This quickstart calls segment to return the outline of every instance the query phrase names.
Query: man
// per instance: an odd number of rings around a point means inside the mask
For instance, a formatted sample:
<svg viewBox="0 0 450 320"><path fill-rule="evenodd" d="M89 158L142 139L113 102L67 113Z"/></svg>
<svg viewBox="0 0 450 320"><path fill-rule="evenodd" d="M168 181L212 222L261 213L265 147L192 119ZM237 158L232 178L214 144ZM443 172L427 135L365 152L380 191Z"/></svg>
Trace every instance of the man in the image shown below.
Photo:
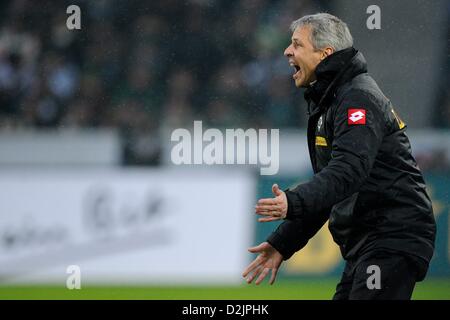
<svg viewBox="0 0 450 320"><path fill-rule="evenodd" d="M284 220L265 242L248 250L259 254L243 273L249 284L255 279L257 285L271 272L270 284L274 282L281 263L303 247L329 219L329 229L346 262L342 278L336 289L333 299L410 299L416 282L424 278L433 254L436 228L430 199L426 192L425 182L411 153L410 143L405 133L405 125L395 112L391 103L383 94L375 82L367 73L366 62L362 54L353 48L353 40L346 24L331 14L320 13L304 17L292 23L292 42L284 53L295 70L293 77L296 87L306 87L305 98L308 103L308 144L314 175L310 181L283 193L276 184L272 188L275 198L259 200L255 210L262 222ZM367 285L370 274L375 266L380 272L380 283L374 287Z"/></svg>

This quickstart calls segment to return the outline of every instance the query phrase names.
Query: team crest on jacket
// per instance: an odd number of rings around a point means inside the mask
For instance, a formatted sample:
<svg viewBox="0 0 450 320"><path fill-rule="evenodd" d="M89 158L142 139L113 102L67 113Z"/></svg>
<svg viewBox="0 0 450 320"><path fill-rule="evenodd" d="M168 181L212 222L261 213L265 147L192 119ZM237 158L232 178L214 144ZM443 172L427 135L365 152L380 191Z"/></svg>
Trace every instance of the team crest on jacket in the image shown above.
<svg viewBox="0 0 450 320"><path fill-rule="evenodd" d="M351 125L362 124L366 124L366 110L364 109L348 109L348 124Z"/></svg>

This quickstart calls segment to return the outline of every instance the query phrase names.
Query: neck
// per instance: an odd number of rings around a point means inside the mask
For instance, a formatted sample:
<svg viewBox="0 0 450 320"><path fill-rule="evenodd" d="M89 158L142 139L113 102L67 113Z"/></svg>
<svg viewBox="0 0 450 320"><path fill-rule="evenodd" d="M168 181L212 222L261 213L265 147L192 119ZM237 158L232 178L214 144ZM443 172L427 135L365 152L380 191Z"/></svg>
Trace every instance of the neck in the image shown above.
<svg viewBox="0 0 450 320"><path fill-rule="evenodd" d="M358 51L351 47L334 53L323 60L319 63L315 70L316 80L310 83L309 87L305 92L305 97L308 101L312 100L317 105L324 100L325 96L331 92L331 86L336 86L342 76L348 68Z"/></svg>

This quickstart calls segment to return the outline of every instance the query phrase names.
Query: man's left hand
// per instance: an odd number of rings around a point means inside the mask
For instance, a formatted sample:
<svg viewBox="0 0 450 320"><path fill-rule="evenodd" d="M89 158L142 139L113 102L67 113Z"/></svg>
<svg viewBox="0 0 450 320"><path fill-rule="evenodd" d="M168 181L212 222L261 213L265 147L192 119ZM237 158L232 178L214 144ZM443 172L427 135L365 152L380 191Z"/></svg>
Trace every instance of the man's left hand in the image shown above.
<svg viewBox="0 0 450 320"><path fill-rule="evenodd" d="M276 183L272 187L272 191L275 197L276 198L272 198L260 199L257 204L255 208L255 213L264 217L258 219L259 222L267 222L285 219L286 217L288 206L286 194L282 190L281 191Z"/></svg>

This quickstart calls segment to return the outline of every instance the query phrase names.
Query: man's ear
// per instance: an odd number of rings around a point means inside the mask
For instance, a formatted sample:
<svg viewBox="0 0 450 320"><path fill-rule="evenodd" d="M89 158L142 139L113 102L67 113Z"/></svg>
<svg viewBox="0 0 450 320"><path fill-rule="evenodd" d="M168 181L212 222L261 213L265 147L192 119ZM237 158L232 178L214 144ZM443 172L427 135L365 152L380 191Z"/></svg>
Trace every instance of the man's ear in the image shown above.
<svg viewBox="0 0 450 320"><path fill-rule="evenodd" d="M335 52L335 50L331 47L327 47L322 50L321 60L322 60L326 58Z"/></svg>

